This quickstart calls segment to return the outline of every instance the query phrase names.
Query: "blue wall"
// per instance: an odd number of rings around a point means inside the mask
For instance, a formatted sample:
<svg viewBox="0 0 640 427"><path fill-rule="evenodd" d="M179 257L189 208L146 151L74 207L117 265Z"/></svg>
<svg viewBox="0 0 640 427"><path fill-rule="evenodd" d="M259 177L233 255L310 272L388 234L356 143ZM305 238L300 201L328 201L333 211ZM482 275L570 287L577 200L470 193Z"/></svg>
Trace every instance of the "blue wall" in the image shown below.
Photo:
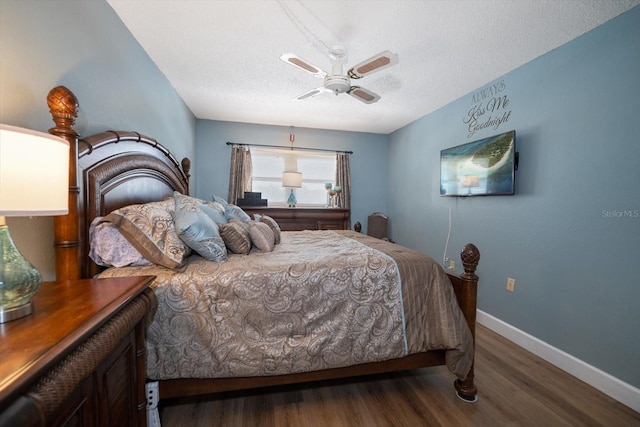
<svg viewBox="0 0 640 427"><path fill-rule="evenodd" d="M350 157L352 188L352 205L351 222L360 221L366 231L367 216L374 211L387 212L386 195L388 191L387 178L389 174L388 153L389 147L387 135L302 128L294 128L296 147L319 148L333 150L354 151ZM290 146L289 139L290 128L286 127L204 120L197 120L197 146L196 153L199 163L196 173L197 197L210 200L213 193L227 199L229 182L230 147L226 145L227 141L241 143Z"/></svg>
<svg viewBox="0 0 640 427"><path fill-rule="evenodd" d="M55 86L64 85L74 92L79 101L80 109L75 127L82 137L107 130L135 130L150 136L162 136L161 142L169 148L178 159L186 156L195 159L195 118L165 77L157 68L108 4L104 1L66 0L62 1L0 0L0 123L46 131L53 126L46 102L47 93ZM37 267L46 280L54 279L53 219L35 218L7 218L14 241L25 257Z"/></svg>
<svg viewBox="0 0 640 427"><path fill-rule="evenodd" d="M640 249L640 142L637 116L640 108L640 6L619 17L390 135L390 171L389 212L394 221L393 239L442 260L447 235L449 208L452 214L452 229L448 255L455 260L464 244L471 241L481 249L479 301L480 309L636 387L640 386L640 341L638 337L640 322L640 282L637 271ZM515 196L454 199L439 196L439 150L499 133L515 128L520 161ZM492 88L496 97L509 100L507 106L481 115L479 123L485 123L489 117L509 119L498 126L481 129L471 136L465 121L474 105L486 108ZM505 291L507 276L517 279L515 294Z"/></svg>

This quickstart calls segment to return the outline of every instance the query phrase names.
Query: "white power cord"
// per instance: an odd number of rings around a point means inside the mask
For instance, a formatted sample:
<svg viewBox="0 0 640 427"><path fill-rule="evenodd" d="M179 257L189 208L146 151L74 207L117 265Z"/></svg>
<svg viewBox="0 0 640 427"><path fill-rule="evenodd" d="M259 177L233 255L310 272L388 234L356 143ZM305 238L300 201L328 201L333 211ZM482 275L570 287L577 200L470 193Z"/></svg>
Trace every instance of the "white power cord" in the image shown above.
<svg viewBox="0 0 640 427"><path fill-rule="evenodd" d="M448 219L448 231L444 250L443 259L443 264L445 268L449 268L449 259L447 255L448 249L448 245L451 233L452 221L451 216L452 218L452 208L453 200L452 200L449 206Z"/></svg>

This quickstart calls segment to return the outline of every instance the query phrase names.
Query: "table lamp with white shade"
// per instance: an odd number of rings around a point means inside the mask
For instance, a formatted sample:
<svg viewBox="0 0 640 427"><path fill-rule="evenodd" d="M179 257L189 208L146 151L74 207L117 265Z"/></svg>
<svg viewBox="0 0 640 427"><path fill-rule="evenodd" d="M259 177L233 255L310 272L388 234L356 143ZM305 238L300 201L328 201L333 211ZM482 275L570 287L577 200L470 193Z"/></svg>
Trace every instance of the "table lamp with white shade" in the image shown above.
<svg viewBox="0 0 640 427"><path fill-rule="evenodd" d="M69 172L69 144L66 140L49 134L12 126L0 124L0 324L29 315L33 312L32 299L40 287L41 275L22 255L14 244L5 221L5 216L50 216L68 214Z"/></svg>
<svg viewBox="0 0 640 427"><path fill-rule="evenodd" d="M297 200L294 193L294 188L302 188L302 173L294 171L285 171L283 173L282 186L290 188L291 190L287 203L289 207L293 207L297 204Z"/></svg>

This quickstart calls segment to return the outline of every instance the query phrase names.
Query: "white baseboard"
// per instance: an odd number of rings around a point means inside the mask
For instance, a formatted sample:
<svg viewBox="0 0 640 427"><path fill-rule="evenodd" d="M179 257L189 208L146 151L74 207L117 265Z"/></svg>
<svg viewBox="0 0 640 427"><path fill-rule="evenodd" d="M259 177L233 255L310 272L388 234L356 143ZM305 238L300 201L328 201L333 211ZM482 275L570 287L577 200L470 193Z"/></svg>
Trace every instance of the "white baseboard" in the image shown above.
<svg viewBox="0 0 640 427"><path fill-rule="evenodd" d="M477 309L477 322L559 368L585 382L593 387L636 411L640 413L640 389L628 384L613 376L561 350L556 348L525 332L516 328L485 312Z"/></svg>

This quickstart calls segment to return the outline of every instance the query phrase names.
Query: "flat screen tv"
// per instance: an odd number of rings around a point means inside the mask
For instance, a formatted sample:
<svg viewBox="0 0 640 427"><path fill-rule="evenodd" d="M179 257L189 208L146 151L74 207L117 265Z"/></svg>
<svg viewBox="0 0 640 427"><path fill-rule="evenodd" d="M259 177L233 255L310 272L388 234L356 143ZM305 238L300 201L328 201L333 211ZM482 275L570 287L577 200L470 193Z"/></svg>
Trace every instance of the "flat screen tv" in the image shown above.
<svg viewBox="0 0 640 427"><path fill-rule="evenodd" d="M513 195L515 191L515 174L518 162L518 154L516 150L516 134L514 130L442 150L440 157L440 196L455 196L459 197L474 196L507 195Z"/></svg>

